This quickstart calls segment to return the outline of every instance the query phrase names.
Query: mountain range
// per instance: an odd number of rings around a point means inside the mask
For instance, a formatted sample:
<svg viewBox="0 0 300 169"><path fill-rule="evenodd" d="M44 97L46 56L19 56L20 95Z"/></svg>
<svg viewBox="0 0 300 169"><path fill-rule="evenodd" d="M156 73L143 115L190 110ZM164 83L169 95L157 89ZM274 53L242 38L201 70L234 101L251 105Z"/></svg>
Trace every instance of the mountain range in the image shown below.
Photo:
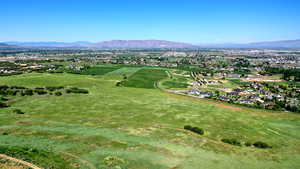
<svg viewBox="0 0 300 169"><path fill-rule="evenodd" d="M167 41L165 40L119 40L105 41L96 43L84 41L72 42L6 42L0 43L0 48L300 48L300 39L296 40L274 41L264 42L260 42L244 44L216 44L212 45L204 44L198 45L187 43Z"/></svg>
<svg viewBox="0 0 300 169"><path fill-rule="evenodd" d="M162 40L114 40L110 41L106 41L95 43L83 41L77 42L2 42L9 45L16 45L22 47L68 47L89 48L196 48L200 47L192 44L191 44L179 42L174 42Z"/></svg>

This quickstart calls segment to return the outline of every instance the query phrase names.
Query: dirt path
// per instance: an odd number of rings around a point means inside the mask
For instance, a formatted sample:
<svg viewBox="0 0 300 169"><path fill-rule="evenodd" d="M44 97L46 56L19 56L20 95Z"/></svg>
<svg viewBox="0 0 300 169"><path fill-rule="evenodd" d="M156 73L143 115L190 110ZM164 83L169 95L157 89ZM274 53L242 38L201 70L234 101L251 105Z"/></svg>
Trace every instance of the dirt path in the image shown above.
<svg viewBox="0 0 300 169"><path fill-rule="evenodd" d="M23 165L30 168L35 169L43 169L41 168L40 168L31 163L21 160L15 158L2 154L0 154L0 158L10 161L12 161Z"/></svg>
<svg viewBox="0 0 300 169"><path fill-rule="evenodd" d="M80 157L67 152L60 151L60 153L61 153L68 156L78 159L79 161L87 166L91 169L96 169L96 167L95 167L89 162L80 158Z"/></svg>

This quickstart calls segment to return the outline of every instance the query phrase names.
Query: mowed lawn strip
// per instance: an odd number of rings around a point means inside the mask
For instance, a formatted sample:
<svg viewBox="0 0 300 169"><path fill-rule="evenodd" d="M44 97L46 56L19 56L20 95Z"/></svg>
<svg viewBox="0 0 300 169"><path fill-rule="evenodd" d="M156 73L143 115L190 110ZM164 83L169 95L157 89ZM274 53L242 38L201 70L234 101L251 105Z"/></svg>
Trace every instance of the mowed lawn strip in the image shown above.
<svg viewBox="0 0 300 169"><path fill-rule="evenodd" d="M155 85L157 82L163 79L168 77L164 69L150 69L146 68L138 71L131 76L125 81L124 80L123 86L128 87L143 88L152 89L156 88Z"/></svg>

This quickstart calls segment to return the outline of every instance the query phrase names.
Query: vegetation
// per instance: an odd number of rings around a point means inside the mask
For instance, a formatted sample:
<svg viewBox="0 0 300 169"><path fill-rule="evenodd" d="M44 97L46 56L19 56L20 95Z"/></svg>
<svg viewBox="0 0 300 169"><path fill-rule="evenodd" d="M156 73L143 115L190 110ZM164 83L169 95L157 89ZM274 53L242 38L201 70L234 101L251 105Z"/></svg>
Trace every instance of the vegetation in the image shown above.
<svg viewBox="0 0 300 169"><path fill-rule="evenodd" d="M236 146L241 146L242 145L241 142L237 141L239 140L233 139L221 139L222 142Z"/></svg>
<svg viewBox="0 0 300 169"><path fill-rule="evenodd" d="M103 75L109 72L115 71L116 70L120 68L116 66L110 67L105 66L105 67L96 66L90 67L89 66L81 70L67 70L68 73L71 73L85 75Z"/></svg>
<svg viewBox="0 0 300 169"><path fill-rule="evenodd" d="M15 109L13 112L17 114L25 114L22 110L18 109Z"/></svg>
<svg viewBox="0 0 300 169"><path fill-rule="evenodd" d="M266 67L266 72L264 73L269 74L283 74L283 79L285 80L289 80L300 81L300 69L292 69L282 68L272 67L268 67L267 69Z"/></svg>
<svg viewBox="0 0 300 169"><path fill-rule="evenodd" d="M271 148L271 146L266 143L259 141L258 141L253 144L253 145L258 148L263 148L263 149L267 148Z"/></svg>
<svg viewBox="0 0 300 169"><path fill-rule="evenodd" d="M75 168L70 165L68 165L63 157L61 156L48 151L25 147L13 146L0 146L0 154L6 154L6 155L25 160L26 161L33 163L40 166L41 167L49 169L55 168L66 169L70 169Z"/></svg>
<svg viewBox="0 0 300 169"><path fill-rule="evenodd" d="M56 96L61 96L62 94L62 93L58 91L56 92L55 93Z"/></svg>
<svg viewBox="0 0 300 169"><path fill-rule="evenodd" d="M182 169L193 169L203 165L208 169L230 168L234 169L241 168L247 169L260 168L268 169L277 168L299 168L300 156L297 152L300 130L299 115L287 112L274 112L266 110L255 109L202 99L181 96L154 89L157 82L168 77L164 69L150 68L142 68L125 75L128 79L124 79L123 73L110 72L100 76L79 75L66 73L59 74L37 73L28 73L16 76L0 77L0 84L7 90L17 90L21 91L15 96L11 95L3 96L10 101L1 100L2 103L9 103L10 107L0 109L0 152L32 163L42 168L117 168L144 169L148 168L163 169L177 168ZM238 145L239 140L247 139L251 148L243 146L230 146L222 143L219 138L236 138L236 140L229 139L225 141ZM46 95L19 96L27 90L35 90L47 91ZM66 94L69 89L77 91L81 89L87 90L89 94ZM205 134L198 138L181 128L188 123L194 125L183 127L188 131ZM130 87L117 87L116 83L120 81L130 84ZM23 116L12 113L15 108L27 113ZM44 86L63 86L65 87L51 91ZM270 148L260 149L267 146L254 140L263 140ZM61 92L61 96L57 97L49 95ZM21 89L11 89L12 86L25 87ZM193 126L201 126L204 130ZM254 148L255 144L259 148Z"/></svg>
<svg viewBox="0 0 300 169"><path fill-rule="evenodd" d="M167 88L171 89L172 88L187 88L188 86L188 84L187 83L183 83L174 81L166 81L161 84Z"/></svg>
<svg viewBox="0 0 300 169"><path fill-rule="evenodd" d="M122 85L126 87L144 88L148 89L152 89L156 88L156 83L161 80L168 77L167 76L167 75L163 69L152 69L146 68L138 71L131 76L127 79L122 82Z"/></svg>
<svg viewBox="0 0 300 169"><path fill-rule="evenodd" d="M69 89L66 89L66 93L76 93L87 94L90 92L88 90L84 89L80 89L76 87L73 87Z"/></svg>
<svg viewBox="0 0 300 169"><path fill-rule="evenodd" d="M185 128L183 129L191 131L198 134L203 135L204 134L204 130L200 128L197 127L193 127L189 125L187 125L183 127Z"/></svg>

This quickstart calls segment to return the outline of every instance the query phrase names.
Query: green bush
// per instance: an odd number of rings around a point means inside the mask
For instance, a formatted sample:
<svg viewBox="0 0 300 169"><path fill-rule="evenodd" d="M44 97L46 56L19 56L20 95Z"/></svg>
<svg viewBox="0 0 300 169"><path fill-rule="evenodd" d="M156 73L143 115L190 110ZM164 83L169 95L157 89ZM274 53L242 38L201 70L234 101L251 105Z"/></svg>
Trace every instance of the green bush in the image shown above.
<svg viewBox="0 0 300 169"><path fill-rule="evenodd" d="M247 142L246 141L245 146L249 147L253 145L251 144L253 143Z"/></svg>
<svg viewBox="0 0 300 169"><path fill-rule="evenodd" d="M37 88L33 91L36 93L40 95L44 95L47 94L47 90L46 92L43 88Z"/></svg>
<svg viewBox="0 0 300 169"><path fill-rule="evenodd" d="M55 93L56 96L61 96L62 94L62 93L58 91L56 92Z"/></svg>
<svg viewBox="0 0 300 169"><path fill-rule="evenodd" d="M26 89L24 92L25 95L32 96L34 94L32 89Z"/></svg>
<svg viewBox="0 0 300 169"><path fill-rule="evenodd" d="M191 131L198 134L203 135L204 134L204 130L200 128L197 127L193 127L189 125L187 125L183 127L185 128L183 129Z"/></svg>
<svg viewBox="0 0 300 169"><path fill-rule="evenodd" d="M0 95L7 95L7 93L6 89L0 89Z"/></svg>
<svg viewBox="0 0 300 169"><path fill-rule="evenodd" d="M9 86L5 85L0 85L0 89L3 90L1 89L5 90L9 88Z"/></svg>
<svg viewBox="0 0 300 169"><path fill-rule="evenodd" d="M13 112L17 114L26 114L24 112L19 109L15 109Z"/></svg>
<svg viewBox="0 0 300 169"><path fill-rule="evenodd" d="M59 90L65 88L62 86L47 86L46 89L50 91L52 91Z"/></svg>
<svg viewBox="0 0 300 169"><path fill-rule="evenodd" d="M21 91L20 95L23 96L25 96L26 95L24 91Z"/></svg>
<svg viewBox="0 0 300 169"><path fill-rule="evenodd" d="M116 86L122 86L122 82L118 82L117 81Z"/></svg>
<svg viewBox="0 0 300 169"><path fill-rule="evenodd" d="M266 143L265 143L261 141L258 141L253 144L255 147L264 149L269 148L273 148L271 146Z"/></svg>
<svg viewBox="0 0 300 169"><path fill-rule="evenodd" d="M14 89L27 89L25 87L21 86L12 86L9 88Z"/></svg>
<svg viewBox="0 0 300 169"><path fill-rule="evenodd" d="M239 140L233 139L222 139L221 141L225 143L237 146L241 146L241 142L237 141Z"/></svg>
<svg viewBox="0 0 300 169"><path fill-rule="evenodd" d="M4 97L0 97L0 101L7 101L10 100Z"/></svg>
<svg viewBox="0 0 300 169"><path fill-rule="evenodd" d="M9 107L6 103L0 102L0 108L4 108Z"/></svg>
<svg viewBox="0 0 300 169"><path fill-rule="evenodd" d="M81 89L74 87L69 89L68 90L67 88L66 93L74 93L87 94L89 93L89 91L85 89Z"/></svg>
<svg viewBox="0 0 300 169"><path fill-rule="evenodd" d="M192 128L192 126L188 125L184 126L184 129L187 130L191 130Z"/></svg>

